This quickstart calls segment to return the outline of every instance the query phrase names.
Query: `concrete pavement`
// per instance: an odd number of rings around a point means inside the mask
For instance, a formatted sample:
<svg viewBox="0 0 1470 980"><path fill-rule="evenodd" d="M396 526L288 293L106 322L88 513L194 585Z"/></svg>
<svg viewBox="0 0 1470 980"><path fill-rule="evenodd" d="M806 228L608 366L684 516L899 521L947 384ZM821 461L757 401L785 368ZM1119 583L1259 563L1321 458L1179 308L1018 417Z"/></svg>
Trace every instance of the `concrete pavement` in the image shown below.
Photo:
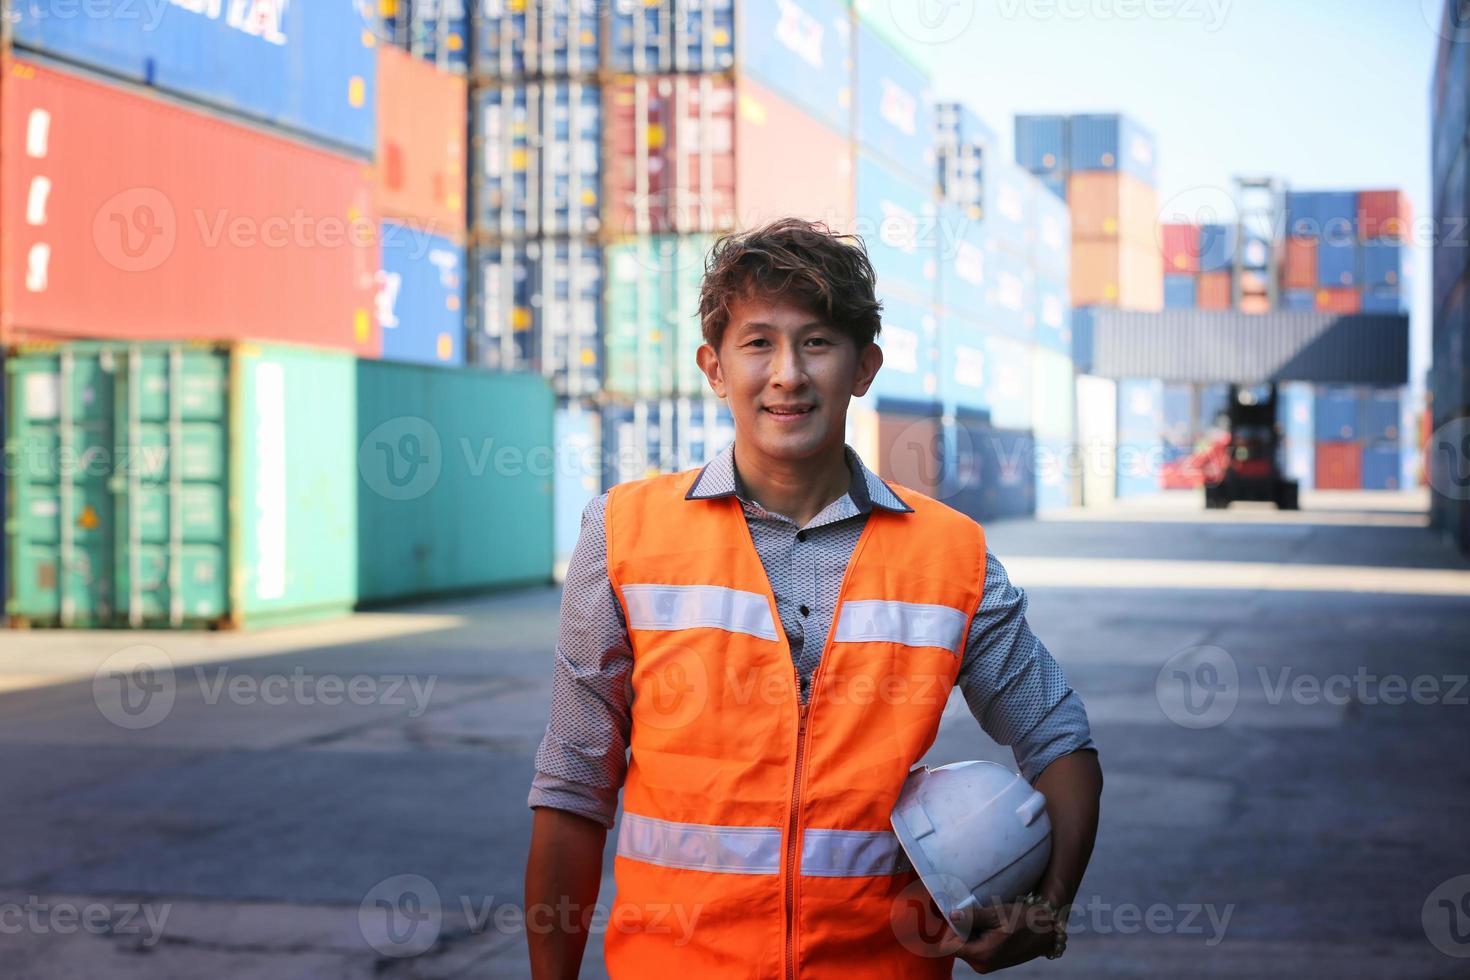
<svg viewBox="0 0 1470 980"><path fill-rule="evenodd" d="M347 620L257 634L18 632L0 638L0 968L5 977L525 977L522 877L531 816L524 800L545 718L559 593L550 588L359 615ZM1470 564L1430 537L1412 494L1308 496L1299 515L1250 508L1208 513L1179 496L988 527L991 547L1031 597L1030 620L1088 705L1106 776L1102 833L1073 917L1067 957L1024 965L1015 974L1093 977L1464 976L1470 958L1470 877L1470 732ZM956 697L926 762L1013 758L988 740ZM600 936L593 936L585 976L601 976Z"/></svg>

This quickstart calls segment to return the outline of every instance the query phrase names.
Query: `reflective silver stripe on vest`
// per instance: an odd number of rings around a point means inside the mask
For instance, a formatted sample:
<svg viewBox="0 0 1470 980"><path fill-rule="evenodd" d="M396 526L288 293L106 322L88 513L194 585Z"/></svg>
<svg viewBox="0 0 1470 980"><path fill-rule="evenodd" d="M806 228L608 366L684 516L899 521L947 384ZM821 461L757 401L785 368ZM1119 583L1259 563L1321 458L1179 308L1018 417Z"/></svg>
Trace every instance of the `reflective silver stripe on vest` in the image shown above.
<svg viewBox="0 0 1470 980"><path fill-rule="evenodd" d="M754 874L779 874L781 855L781 829L773 827L741 827L670 822L624 811L618 837L617 852L620 856L663 866L712 872Z"/></svg>
<svg viewBox="0 0 1470 980"><path fill-rule="evenodd" d="M961 611L948 606L883 600L853 600L843 602L834 638L834 642L859 642L876 641L893 642L916 647L928 646L939 647L958 653L967 618Z"/></svg>
<svg viewBox="0 0 1470 980"><path fill-rule="evenodd" d="M634 584L622 586L627 608L630 628L648 630L674 630L709 627L746 634L774 641L777 635L767 598L762 594L715 586L698 585L692 586Z"/></svg>
<svg viewBox="0 0 1470 980"><path fill-rule="evenodd" d="M803 835L801 873L808 876L849 877L896 874L912 869L894 833L886 832L806 829Z"/></svg>
<svg viewBox="0 0 1470 980"><path fill-rule="evenodd" d="M617 847L618 856L667 867L723 873L778 874L780 866L782 833L779 828L712 825L666 821L625 811L621 819ZM802 835L801 875L829 877L853 877L896 874L912 869L893 832L808 829Z"/></svg>

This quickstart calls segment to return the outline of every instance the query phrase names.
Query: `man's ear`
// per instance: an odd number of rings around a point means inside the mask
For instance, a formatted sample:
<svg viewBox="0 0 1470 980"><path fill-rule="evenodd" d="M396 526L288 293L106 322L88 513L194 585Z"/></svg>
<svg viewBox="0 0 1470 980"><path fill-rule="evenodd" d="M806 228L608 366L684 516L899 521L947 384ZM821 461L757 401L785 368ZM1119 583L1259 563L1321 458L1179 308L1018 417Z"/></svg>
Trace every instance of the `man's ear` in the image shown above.
<svg viewBox="0 0 1470 980"><path fill-rule="evenodd" d="M725 386L717 352L710 344L706 343L700 346L695 354L698 365L707 378L711 388L719 398L726 398Z"/></svg>
<svg viewBox="0 0 1470 980"><path fill-rule="evenodd" d="M859 356L858 368L854 380L853 397L862 397L868 390L883 362L883 355L882 350L876 342L870 342L864 347Z"/></svg>

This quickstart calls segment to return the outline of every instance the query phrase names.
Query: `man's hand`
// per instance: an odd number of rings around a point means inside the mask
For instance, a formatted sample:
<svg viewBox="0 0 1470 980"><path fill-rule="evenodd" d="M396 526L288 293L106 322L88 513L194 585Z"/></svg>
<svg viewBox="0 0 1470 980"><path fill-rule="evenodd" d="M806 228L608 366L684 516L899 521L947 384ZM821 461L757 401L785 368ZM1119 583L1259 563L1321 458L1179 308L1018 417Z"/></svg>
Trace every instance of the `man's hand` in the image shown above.
<svg viewBox="0 0 1470 980"><path fill-rule="evenodd" d="M1051 952L1055 945L1056 921L1047 908L1019 903L989 907L979 910L975 916L974 937L959 947L955 954L978 973L985 974L1023 963Z"/></svg>

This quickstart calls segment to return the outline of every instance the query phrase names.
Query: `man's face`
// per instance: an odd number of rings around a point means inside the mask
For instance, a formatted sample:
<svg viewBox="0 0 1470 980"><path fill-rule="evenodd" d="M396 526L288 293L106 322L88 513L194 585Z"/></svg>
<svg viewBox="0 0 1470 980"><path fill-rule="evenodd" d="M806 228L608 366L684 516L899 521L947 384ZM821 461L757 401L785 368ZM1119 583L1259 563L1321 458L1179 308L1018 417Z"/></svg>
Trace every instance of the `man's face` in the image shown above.
<svg viewBox="0 0 1470 980"><path fill-rule="evenodd" d="M883 360L876 342L859 351L853 340L809 310L778 297L749 297L731 304L730 320L718 351L706 344L699 349L698 360L716 393L727 399L740 438L767 457L789 460L808 458L845 439L845 422L849 399L865 394Z"/></svg>

